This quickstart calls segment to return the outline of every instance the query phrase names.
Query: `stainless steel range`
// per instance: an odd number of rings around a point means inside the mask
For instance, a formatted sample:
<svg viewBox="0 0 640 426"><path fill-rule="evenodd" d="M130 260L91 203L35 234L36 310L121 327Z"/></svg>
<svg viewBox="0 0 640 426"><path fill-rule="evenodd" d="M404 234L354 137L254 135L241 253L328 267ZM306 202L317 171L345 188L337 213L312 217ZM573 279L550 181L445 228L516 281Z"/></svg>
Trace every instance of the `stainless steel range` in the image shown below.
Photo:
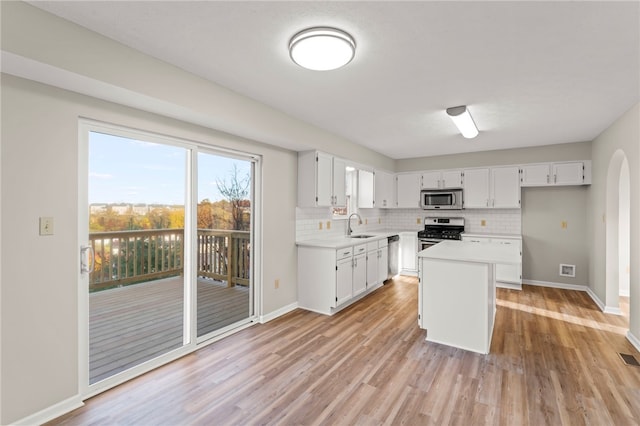
<svg viewBox="0 0 640 426"><path fill-rule="evenodd" d="M461 235L464 231L464 218L458 217L425 217L424 222L424 230L418 231L419 250L423 250L445 240L461 240Z"/></svg>

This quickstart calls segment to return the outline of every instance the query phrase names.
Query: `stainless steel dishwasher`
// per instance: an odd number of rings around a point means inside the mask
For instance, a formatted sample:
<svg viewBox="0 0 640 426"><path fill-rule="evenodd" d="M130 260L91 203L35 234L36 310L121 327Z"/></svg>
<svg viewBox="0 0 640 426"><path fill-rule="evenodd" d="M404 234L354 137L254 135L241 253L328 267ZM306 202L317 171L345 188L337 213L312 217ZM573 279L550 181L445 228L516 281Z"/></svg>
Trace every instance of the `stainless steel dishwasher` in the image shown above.
<svg viewBox="0 0 640 426"><path fill-rule="evenodd" d="M388 237L388 273L387 280L392 278L399 273L399 242L400 238L399 235L393 235Z"/></svg>

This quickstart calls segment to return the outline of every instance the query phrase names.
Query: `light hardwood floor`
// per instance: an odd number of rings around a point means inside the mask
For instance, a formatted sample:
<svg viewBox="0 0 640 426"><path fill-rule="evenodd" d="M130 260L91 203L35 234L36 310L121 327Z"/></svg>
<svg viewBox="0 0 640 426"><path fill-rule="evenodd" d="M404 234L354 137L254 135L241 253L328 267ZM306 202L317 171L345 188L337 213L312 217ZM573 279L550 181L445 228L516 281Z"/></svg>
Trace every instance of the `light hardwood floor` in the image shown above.
<svg viewBox="0 0 640 426"><path fill-rule="evenodd" d="M499 289L495 331L490 355L481 355L424 341L425 332L417 327L417 279L401 277L333 317L297 310L266 324L253 326L181 359L86 401L86 406L61 417L50 424L221 425L276 424L366 425L387 424L427 425L432 424L480 425L485 424L522 425L616 425L637 424L640 420L640 368L624 366L617 352L631 353L640 359L637 351L625 340L626 318L602 314L585 292L523 286L523 292Z"/></svg>

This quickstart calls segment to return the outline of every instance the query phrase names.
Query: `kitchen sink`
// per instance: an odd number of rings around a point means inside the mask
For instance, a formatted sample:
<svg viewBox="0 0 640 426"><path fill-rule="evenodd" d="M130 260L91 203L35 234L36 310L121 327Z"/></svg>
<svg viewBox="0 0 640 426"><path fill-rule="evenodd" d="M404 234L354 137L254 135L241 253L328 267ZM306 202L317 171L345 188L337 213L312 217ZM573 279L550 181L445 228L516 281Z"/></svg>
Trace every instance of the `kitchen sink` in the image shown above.
<svg viewBox="0 0 640 426"><path fill-rule="evenodd" d="M373 235L351 235L350 238L359 238L357 239L369 238L373 237Z"/></svg>

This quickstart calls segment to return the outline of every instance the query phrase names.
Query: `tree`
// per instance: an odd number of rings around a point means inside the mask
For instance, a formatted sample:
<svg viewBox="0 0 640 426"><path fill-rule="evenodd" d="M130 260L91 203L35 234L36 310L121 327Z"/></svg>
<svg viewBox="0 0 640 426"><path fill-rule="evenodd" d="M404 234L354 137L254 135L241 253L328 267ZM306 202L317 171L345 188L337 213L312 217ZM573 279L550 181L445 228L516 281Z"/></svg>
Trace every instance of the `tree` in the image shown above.
<svg viewBox="0 0 640 426"><path fill-rule="evenodd" d="M234 163L229 182L217 180L216 185L221 195L229 202L231 211L230 225L233 230L249 230L249 220L245 212L250 203L248 199L249 191L251 184L251 178L249 172L243 177L239 177L239 171Z"/></svg>

